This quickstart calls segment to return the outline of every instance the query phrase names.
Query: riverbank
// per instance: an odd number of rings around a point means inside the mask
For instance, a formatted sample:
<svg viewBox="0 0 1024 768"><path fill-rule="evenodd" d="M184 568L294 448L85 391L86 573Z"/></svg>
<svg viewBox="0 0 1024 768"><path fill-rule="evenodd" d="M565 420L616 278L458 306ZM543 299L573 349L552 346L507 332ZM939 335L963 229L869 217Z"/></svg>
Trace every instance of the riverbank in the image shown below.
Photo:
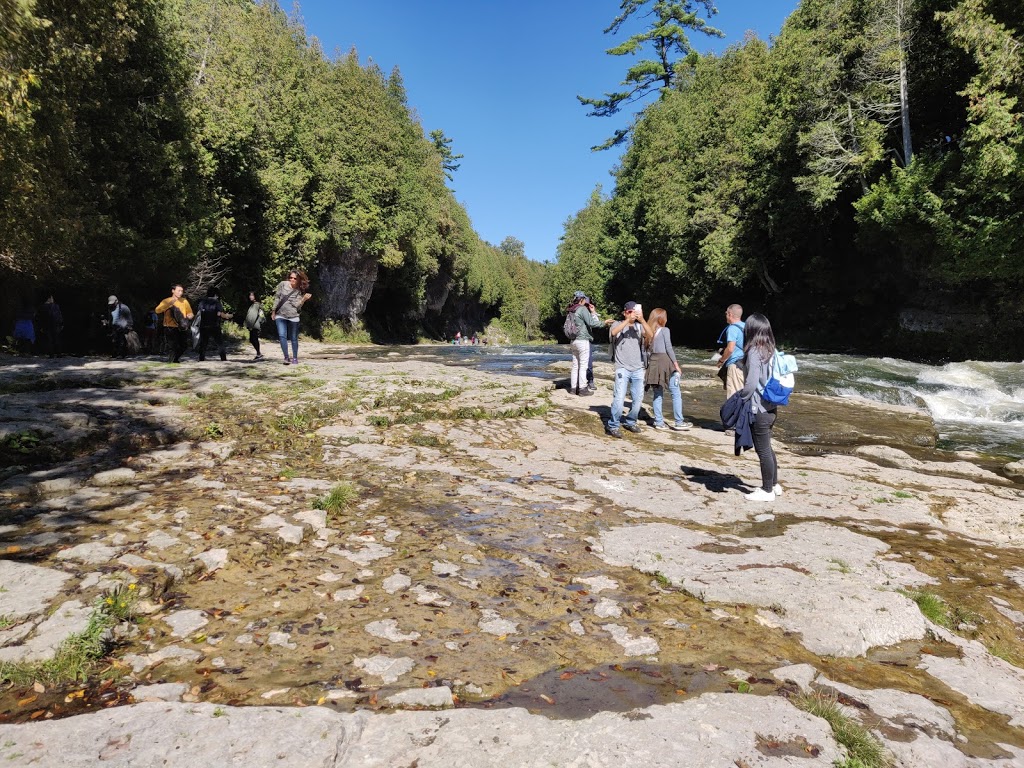
<svg viewBox="0 0 1024 768"><path fill-rule="evenodd" d="M784 495L772 505L752 507L740 494L758 481L755 456L733 457L731 439L711 428L713 392L693 393L694 430L606 439L601 428L611 393L576 399L546 380L487 373L386 352L307 345L302 366L211 361L177 366L141 361L9 361L0 369L6 449L49 460L47 470L8 472L0 491L4 503L0 659L32 663L52 656L59 638L82 631L97 600L134 592L134 619L117 624L118 644L87 685L19 679L0 700L2 755L46 765L69 763L65 747L87 764L108 758L125 765L268 762L275 748L296 764L539 764L557 754L556 764L680 764L698 751L706 765L829 765L844 753L825 721L798 708L801 691L836 700L848 716L874 732L902 765L1007 765L1024 759L1024 598L1024 497L1018 485L973 463L924 461L889 447L854 446L848 454L819 455L779 447ZM318 735L316 758L275 738L301 721ZM946 607L924 616L917 603Z"/></svg>

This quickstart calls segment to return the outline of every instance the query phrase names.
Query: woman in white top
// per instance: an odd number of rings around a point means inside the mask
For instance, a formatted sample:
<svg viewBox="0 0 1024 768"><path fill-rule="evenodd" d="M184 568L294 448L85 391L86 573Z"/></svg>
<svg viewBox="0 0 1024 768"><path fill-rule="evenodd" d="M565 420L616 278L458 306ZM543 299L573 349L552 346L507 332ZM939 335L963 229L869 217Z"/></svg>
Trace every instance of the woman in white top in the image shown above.
<svg viewBox="0 0 1024 768"><path fill-rule="evenodd" d="M664 388L668 389L672 399L673 413L674 419L672 429L679 431L690 429L692 424L684 420L680 387L681 377L681 370L675 356L667 323L667 312L662 308L653 308L649 314L648 325L651 330L651 336L647 341L651 355L645 378L645 385L653 390L652 408L655 421L653 428L660 430L667 429L663 414L663 398Z"/></svg>

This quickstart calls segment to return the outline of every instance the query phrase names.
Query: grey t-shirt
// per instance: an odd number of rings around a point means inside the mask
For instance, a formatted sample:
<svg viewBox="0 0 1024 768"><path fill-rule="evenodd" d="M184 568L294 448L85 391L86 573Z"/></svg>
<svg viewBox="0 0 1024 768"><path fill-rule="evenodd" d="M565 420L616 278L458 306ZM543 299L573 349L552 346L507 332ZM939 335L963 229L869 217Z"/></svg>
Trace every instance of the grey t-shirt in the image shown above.
<svg viewBox="0 0 1024 768"><path fill-rule="evenodd" d="M642 369L643 365L641 346L644 334L643 327L638 323L625 326L613 340L614 353L613 357L615 367L635 371Z"/></svg>
<svg viewBox="0 0 1024 768"><path fill-rule="evenodd" d="M293 288L289 281L282 281L277 287L275 294L275 299L276 315L284 319L291 320L298 319L303 296L303 292L297 288Z"/></svg>

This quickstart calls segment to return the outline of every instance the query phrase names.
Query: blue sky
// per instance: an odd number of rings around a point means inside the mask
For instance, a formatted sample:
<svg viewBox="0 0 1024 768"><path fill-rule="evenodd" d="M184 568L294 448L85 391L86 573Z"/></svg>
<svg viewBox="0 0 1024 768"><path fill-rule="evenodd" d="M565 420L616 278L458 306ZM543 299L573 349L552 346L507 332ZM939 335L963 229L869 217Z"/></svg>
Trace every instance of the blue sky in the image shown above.
<svg viewBox="0 0 1024 768"><path fill-rule="evenodd" d="M438 128L453 140L452 151L465 155L451 185L481 237L496 245L509 234L524 242L529 259L554 261L565 220L583 207L597 183L608 193L613 187L610 172L619 159L620 150L590 151L632 118L632 111L606 118L588 117L575 96L599 97L616 89L633 57L607 55L604 51L627 37L602 33L619 12L619 0L520 0L500 3L488 0L303 0L299 6L308 34L317 37L329 57L356 49L363 64L371 59L386 73L399 66L411 106L427 133ZM724 41L693 34L690 41L698 51L719 51L751 30L763 38L776 34L799 0L722 0L712 23L726 33Z"/></svg>

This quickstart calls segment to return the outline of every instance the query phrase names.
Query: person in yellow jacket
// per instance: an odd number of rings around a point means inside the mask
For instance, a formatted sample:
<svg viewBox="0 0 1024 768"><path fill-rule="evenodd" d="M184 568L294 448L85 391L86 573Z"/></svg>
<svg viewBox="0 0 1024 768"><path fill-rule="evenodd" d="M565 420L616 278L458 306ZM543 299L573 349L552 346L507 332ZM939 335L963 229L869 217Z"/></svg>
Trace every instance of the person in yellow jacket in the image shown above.
<svg viewBox="0 0 1024 768"><path fill-rule="evenodd" d="M154 311L158 314L163 314L163 326L168 342L168 362L175 363L180 363L180 358L188 346L190 332L189 324L194 315L188 300L183 297L184 289L182 285L176 283L172 288L171 296L163 300L156 306Z"/></svg>

